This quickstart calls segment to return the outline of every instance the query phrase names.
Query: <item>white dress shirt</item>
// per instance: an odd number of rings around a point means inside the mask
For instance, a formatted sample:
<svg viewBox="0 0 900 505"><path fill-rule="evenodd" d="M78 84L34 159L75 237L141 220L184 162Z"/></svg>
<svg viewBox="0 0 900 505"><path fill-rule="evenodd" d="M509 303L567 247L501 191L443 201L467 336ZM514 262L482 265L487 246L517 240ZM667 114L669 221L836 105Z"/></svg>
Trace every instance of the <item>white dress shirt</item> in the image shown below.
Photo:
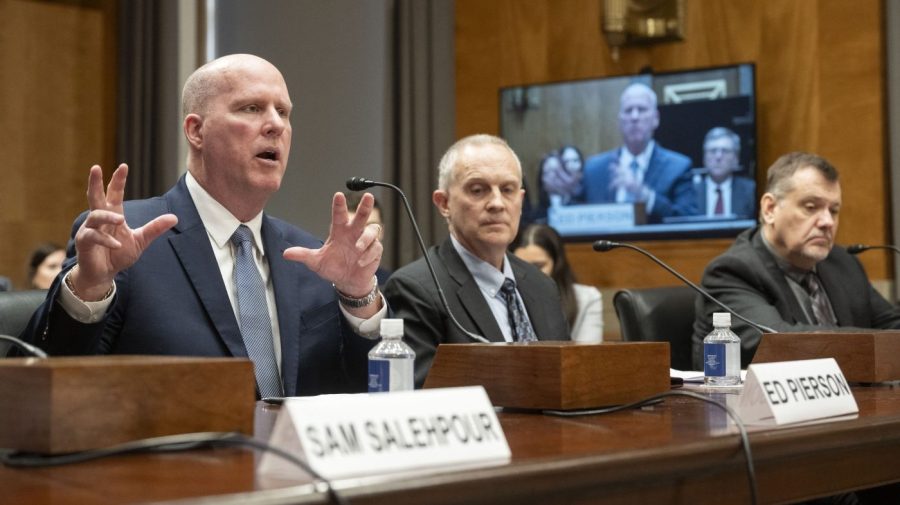
<svg viewBox="0 0 900 505"><path fill-rule="evenodd" d="M515 277L508 260L504 254L503 269L502 273L489 263L479 258L470 252L451 234L452 244L476 282L491 310L506 342L514 342L512 331L510 327L508 307L501 291L502 283L508 278L515 282ZM516 285L516 296L523 309L525 305ZM523 310L524 314L531 324L527 311Z"/></svg>

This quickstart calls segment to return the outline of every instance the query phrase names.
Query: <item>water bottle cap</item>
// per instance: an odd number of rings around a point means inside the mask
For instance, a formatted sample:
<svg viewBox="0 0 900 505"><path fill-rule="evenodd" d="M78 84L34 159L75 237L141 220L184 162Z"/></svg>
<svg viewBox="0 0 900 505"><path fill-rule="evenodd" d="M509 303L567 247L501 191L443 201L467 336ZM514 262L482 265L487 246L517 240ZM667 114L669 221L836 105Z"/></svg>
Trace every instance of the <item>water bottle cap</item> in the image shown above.
<svg viewBox="0 0 900 505"><path fill-rule="evenodd" d="M380 331L382 338L402 338L404 331L403 319L392 319L386 318L381 321Z"/></svg>
<svg viewBox="0 0 900 505"><path fill-rule="evenodd" d="M731 327L731 314L727 312L715 312L713 315L713 327Z"/></svg>

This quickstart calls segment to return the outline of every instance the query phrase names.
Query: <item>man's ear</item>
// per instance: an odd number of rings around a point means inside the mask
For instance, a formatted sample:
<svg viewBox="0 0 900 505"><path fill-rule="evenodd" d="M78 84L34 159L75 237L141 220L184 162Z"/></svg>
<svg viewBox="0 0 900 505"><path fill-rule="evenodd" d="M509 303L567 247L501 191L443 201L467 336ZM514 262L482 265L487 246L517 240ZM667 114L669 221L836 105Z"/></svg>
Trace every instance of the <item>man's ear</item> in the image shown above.
<svg viewBox="0 0 900 505"><path fill-rule="evenodd" d="M438 189L433 192L432 197L432 201L439 211L441 215L445 218L449 218L448 196L447 192L443 190Z"/></svg>
<svg viewBox="0 0 900 505"><path fill-rule="evenodd" d="M193 113L186 116L183 123L183 130L188 143L193 147L198 149L202 147L203 134L202 133L203 118L197 114L193 114Z"/></svg>
<svg viewBox="0 0 900 505"><path fill-rule="evenodd" d="M777 201L773 194L767 192L761 197L760 204L760 213L763 223L767 224L771 223L774 218L774 212Z"/></svg>

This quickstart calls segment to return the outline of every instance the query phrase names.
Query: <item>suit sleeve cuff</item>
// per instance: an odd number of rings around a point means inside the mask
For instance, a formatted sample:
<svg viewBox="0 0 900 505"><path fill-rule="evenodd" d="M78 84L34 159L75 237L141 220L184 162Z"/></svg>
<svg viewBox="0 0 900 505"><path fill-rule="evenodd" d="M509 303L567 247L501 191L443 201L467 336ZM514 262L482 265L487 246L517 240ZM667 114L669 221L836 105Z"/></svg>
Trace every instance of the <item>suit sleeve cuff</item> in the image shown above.
<svg viewBox="0 0 900 505"><path fill-rule="evenodd" d="M382 300L382 308L374 315L367 319L363 319L350 314L342 304L338 304L342 313L354 332L363 337L372 340L380 338L380 326L381 320L387 315L387 303L383 295L379 291L378 295Z"/></svg>

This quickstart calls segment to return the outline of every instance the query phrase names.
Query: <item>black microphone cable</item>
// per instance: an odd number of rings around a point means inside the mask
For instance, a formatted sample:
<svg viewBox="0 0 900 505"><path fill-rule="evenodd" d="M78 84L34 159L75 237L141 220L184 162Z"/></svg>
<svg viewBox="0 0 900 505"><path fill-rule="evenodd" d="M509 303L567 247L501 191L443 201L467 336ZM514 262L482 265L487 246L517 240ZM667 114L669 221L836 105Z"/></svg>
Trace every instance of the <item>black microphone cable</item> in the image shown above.
<svg viewBox="0 0 900 505"><path fill-rule="evenodd" d="M738 429L746 462L746 469L751 501L751 505L756 505L758 501L757 483L749 438L745 425L736 412L729 406L697 393L689 391L672 390L654 395L635 402L623 405L599 409L589 409L569 411L555 410L542 410L544 414L563 417L573 417L589 415L607 414L642 407L659 402L664 398L672 396L684 396L713 405L723 410L734 422Z"/></svg>
<svg viewBox="0 0 900 505"><path fill-rule="evenodd" d="M687 285L706 298L754 328L764 333L779 333L770 327L753 322L739 314L675 270L651 253L642 248L628 243L603 240L599 240L593 243L593 250L600 252L605 252L617 248L622 247L634 250L649 258Z"/></svg>
<svg viewBox="0 0 900 505"><path fill-rule="evenodd" d="M132 441L108 447L56 455L50 455L22 452L0 452L0 462L10 467L27 468L36 468L80 463L107 457L138 453L159 452L172 452L197 449L205 447L219 447L244 446L264 452L270 452L290 462L314 478L313 485L317 492L322 492L328 496L338 505L349 505L349 501L335 490L330 481L311 468L309 464L288 452L238 432L198 432L149 438Z"/></svg>
<svg viewBox="0 0 900 505"><path fill-rule="evenodd" d="M451 311L448 302L437 278L435 269L430 259L418 226L413 214L411 207L405 194L401 189L393 184L371 180L359 177L352 177L346 181L346 187L352 191L361 191L374 186L378 186L390 188L399 194L404 204L408 217L412 224L419 245L438 293L439 298L451 321L458 329L472 339L482 343L491 343L487 339L464 328Z"/></svg>
<svg viewBox="0 0 900 505"><path fill-rule="evenodd" d="M854 244L847 246L846 250L849 254L856 255L869 250L874 249L880 249L889 250L894 252L900 255L900 250L897 246L891 245L875 245L871 246L862 244Z"/></svg>

